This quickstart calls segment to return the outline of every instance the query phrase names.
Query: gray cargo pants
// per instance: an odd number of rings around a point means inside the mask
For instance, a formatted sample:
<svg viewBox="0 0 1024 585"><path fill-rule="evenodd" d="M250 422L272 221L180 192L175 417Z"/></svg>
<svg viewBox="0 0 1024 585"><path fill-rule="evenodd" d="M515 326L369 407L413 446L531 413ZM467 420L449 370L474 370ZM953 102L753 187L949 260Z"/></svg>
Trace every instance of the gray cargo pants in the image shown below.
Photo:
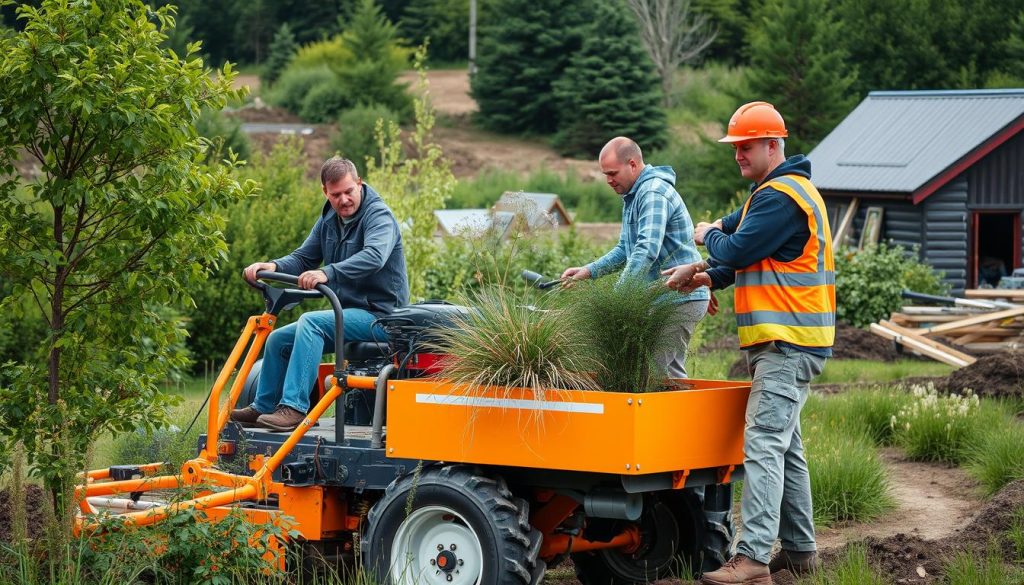
<svg viewBox="0 0 1024 585"><path fill-rule="evenodd" d="M747 404L745 428L744 459L745 478L741 502L742 530L737 552L762 563L768 563L776 537L780 538L783 549L794 551L816 551L810 480L801 438L800 412L809 394L809 382L822 371L827 359L771 342L744 351L752 378L752 388Z"/></svg>
<svg viewBox="0 0 1024 585"><path fill-rule="evenodd" d="M657 357L657 362L664 370L669 378L688 378L685 367L686 357L690 341L698 323L707 313L708 300L682 302L676 305L675 325L668 328L665 335L671 344L670 348L660 353Z"/></svg>

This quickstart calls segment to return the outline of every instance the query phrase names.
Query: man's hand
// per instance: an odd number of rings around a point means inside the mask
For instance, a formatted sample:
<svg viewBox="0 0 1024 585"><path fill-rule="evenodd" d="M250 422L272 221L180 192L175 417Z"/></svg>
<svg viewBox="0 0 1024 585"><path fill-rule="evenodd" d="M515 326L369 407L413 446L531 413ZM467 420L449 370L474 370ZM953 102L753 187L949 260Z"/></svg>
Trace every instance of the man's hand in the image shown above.
<svg viewBox="0 0 1024 585"><path fill-rule="evenodd" d="M695 244L704 245L705 235L709 229L713 228L721 230L723 229L722 220L720 219L713 223L699 222L695 228L694 237Z"/></svg>
<svg viewBox="0 0 1024 585"><path fill-rule="evenodd" d="M299 275L298 282L299 287L303 289L314 289L317 284L327 283L328 279L327 275L321 270L310 270Z"/></svg>
<svg viewBox="0 0 1024 585"><path fill-rule="evenodd" d="M250 284L255 284L257 280L257 273L260 271L276 271L276 264L267 262L256 262L244 269L243 276Z"/></svg>
<svg viewBox="0 0 1024 585"><path fill-rule="evenodd" d="M560 280L563 282L563 287L570 285L572 281L583 280L589 279L592 275L590 269L585 266L581 267L571 267L566 269L561 276Z"/></svg>
<svg viewBox="0 0 1024 585"><path fill-rule="evenodd" d="M661 275L669 277L665 283L668 288L676 290L683 286L688 285L698 271L702 263L685 264L681 265L662 271Z"/></svg>
<svg viewBox="0 0 1024 585"><path fill-rule="evenodd" d="M702 286L706 286L710 288L712 285L711 277L705 272L698 272L693 277L688 284L686 284L674 289L683 294L689 293Z"/></svg>
<svg viewBox="0 0 1024 585"><path fill-rule="evenodd" d="M717 314L719 307L719 303L713 292L711 292L707 312L708 315L713 316Z"/></svg>

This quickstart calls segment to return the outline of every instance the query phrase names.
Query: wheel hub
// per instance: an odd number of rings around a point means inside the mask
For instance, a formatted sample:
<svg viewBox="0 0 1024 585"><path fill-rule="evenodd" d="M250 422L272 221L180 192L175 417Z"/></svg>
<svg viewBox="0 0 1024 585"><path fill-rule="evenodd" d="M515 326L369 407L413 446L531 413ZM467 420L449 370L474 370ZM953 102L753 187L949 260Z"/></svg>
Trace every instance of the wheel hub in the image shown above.
<svg viewBox="0 0 1024 585"><path fill-rule="evenodd" d="M464 583L474 585L480 581L483 572L482 553L478 537L462 516L443 506L429 506L413 511L400 526L397 532L391 559L391 582L397 585L428 585L454 583Z"/></svg>
<svg viewBox="0 0 1024 585"><path fill-rule="evenodd" d="M447 550L444 550L438 554L435 560L437 567L446 573L450 573L455 570L459 560L455 554Z"/></svg>

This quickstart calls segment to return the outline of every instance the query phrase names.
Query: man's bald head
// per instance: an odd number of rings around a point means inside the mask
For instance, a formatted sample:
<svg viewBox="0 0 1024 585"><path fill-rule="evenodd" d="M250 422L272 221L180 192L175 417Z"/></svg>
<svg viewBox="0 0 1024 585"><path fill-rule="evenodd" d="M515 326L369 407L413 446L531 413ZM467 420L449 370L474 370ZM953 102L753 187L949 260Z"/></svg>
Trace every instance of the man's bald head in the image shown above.
<svg viewBox="0 0 1024 585"><path fill-rule="evenodd" d="M599 164L608 184L616 193L623 195L630 191L637 178L645 166L640 148L633 140L622 136L611 139L602 149L599 156Z"/></svg>
<svg viewBox="0 0 1024 585"><path fill-rule="evenodd" d="M613 138L602 149L599 156L599 161L610 155L614 155L617 162L622 163L626 163L631 159L636 161L641 167L644 165L641 150L637 143L626 137L621 136Z"/></svg>

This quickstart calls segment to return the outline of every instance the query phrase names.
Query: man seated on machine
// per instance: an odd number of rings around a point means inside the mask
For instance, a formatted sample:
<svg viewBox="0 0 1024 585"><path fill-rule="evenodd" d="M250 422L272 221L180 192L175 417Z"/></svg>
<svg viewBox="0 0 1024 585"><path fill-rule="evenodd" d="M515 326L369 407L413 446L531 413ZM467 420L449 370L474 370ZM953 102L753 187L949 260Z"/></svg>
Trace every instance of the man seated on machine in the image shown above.
<svg viewBox="0 0 1024 585"><path fill-rule="evenodd" d="M408 302L409 288L399 225L390 209L371 187L363 183L353 162L334 156L324 163L321 170L321 183L326 202L306 241L289 255L271 262L257 262L244 269L244 278L254 284L258 271L274 271L298 276L299 288L310 289L323 282L336 293L343 308L343 333L345 341L387 341L387 334L376 320ZM267 340L255 398L252 404L232 411L231 420L247 425L257 425L279 431L292 431L303 421L310 407L310 390L316 382L318 367L324 353L334 351L335 327L333 310L305 312L297 322L273 331Z"/></svg>

